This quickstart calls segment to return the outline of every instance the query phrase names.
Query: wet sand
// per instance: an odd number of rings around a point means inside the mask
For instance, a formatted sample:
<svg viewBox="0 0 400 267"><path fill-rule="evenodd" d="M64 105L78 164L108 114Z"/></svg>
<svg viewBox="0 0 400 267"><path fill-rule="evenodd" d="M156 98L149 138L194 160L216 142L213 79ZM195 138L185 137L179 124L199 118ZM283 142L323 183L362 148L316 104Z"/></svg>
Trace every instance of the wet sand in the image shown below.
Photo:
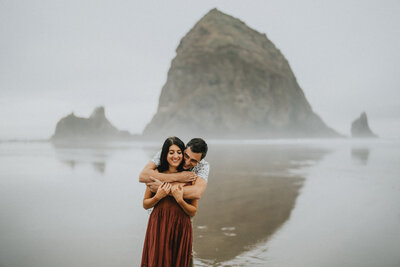
<svg viewBox="0 0 400 267"><path fill-rule="evenodd" d="M195 262L199 266L399 266L400 258L396 250L400 245L400 179L400 142L381 140L369 141L361 140L277 140L273 141L222 143L211 142L207 160L212 164L208 187L199 204L199 210L193 221ZM144 186L137 181L138 173L159 147L156 143L130 143L98 148L93 147L67 148L54 147L46 143L0 143L0 266L60 267L81 266L138 266L149 214L142 207Z"/></svg>

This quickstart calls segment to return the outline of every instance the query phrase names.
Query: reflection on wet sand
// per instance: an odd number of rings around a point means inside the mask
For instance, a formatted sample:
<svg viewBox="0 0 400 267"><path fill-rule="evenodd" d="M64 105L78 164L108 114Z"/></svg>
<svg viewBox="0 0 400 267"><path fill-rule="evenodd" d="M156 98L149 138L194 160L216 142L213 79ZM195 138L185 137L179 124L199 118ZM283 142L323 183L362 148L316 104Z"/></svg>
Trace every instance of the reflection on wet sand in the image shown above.
<svg viewBox="0 0 400 267"><path fill-rule="evenodd" d="M60 161L68 166L72 169L74 169L76 165L76 161L74 160L60 160Z"/></svg>
<svg viewBox="0 0 400 267"><path fill-rule="evenodd" d="M315 164L329 151L324 149L301 146L271 144L267 145L222 145L212 144L206 159L211 165L211 171L206 191L199 203L199 211L193 220L194 240L194 251L196 260L206 263L207 265L220 263L234 258L244 252L250 250L260 242L265 241L288 220L305 179L302 168ZM73 168L80 164L92 164L97 172L104 173L111 150L99 148L78 149L62 148L55 148L57 158ZM158 147L150 146L142 148L149 159L158 151Z"/></svg>
<svg viewBox="0 0 400 267"><path fill-rule="evenodd" d="M98 161L92 161L91 164L93 166L94 170L98 172L99 173L104 174L106 166L106 164L103 160L102 162ZM61 162L67 165L72 169L74 169L79 163L78 161L72 160L62 160L60 159Z"/></svg>
<svg viewBox="0 0 400 267"><path fill-rule="evenodd" d="M221 145L213 145L206 159L211 163L211 171L207 189L199 203L199 210L193 222L194 236L194 250L197 259L208 264L222 262L233 258L243 252L249 250L259 242L267 240L289 217L294 206L305 177L299 174L295 170L320 160L327 152L326 150L288 146L254 145L250 146L238 145L225 146Z"/></svg>
<svg viewBox="0 0 400 267"><path fill-rule="evenodd" d="M94 169L100 173L104 174L106 165L105 162L101 162L95 161L97 162L92 162L92 167L93 165Z"/></svg>
<svg viewBox="0 0 400 267"><path fill-rule="evenodd" d="M57 146L53 145L54 149L56 153L56 155L60 162L64 163L72 169L75 169L76 166L80 164L90 163L93 167L95 171L99 173L104 174L106 167L106 160L110 151L110 149L98 147L79 148L64 146ZM80 161L79 159L80 153L85 154ZM87 157L87 153L88 151L91 157Z"/></svg>
<svg viewBox="0 0 400 267"><path fill-rule="evenodd" d="M366 165L368 162L370 152L369 148L352 148L351 150L351 154L352 158L364 165Z"/></svg>

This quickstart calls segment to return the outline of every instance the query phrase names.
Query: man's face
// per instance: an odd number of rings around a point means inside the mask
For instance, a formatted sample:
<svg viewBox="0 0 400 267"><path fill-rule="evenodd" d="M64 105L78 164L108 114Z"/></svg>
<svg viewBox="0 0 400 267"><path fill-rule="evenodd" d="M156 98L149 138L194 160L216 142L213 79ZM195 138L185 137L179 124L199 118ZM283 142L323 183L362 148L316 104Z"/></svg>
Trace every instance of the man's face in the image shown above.
<svg viewBox="0 0 400 267"><path fill-rule="evenodd" d="M196 166L199 163L201 159L202 153L194 153L189 146L184 151L184 158L185 162L184 167L185 170L189 170Z"/></svg>

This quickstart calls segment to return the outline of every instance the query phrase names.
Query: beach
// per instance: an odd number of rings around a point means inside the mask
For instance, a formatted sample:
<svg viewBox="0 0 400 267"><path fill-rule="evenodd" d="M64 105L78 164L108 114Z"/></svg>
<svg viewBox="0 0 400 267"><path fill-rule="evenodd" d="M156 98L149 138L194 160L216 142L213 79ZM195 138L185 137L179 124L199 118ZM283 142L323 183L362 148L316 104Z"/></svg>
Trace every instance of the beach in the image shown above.
<svg viewBox="0 0 400 267"><path fill-rule="evenodd" d="M298 140L251 140L209 141L209 152L206 158L211 167L207 189L199 203L197 215L193 219L195 266L400 266L400 257L396 249L400 246L400 141L395 139L342 139L327 140L316 139ZM57 147L47 142L0 142L0 266L122 266L139 266L149 212L141 208L145 185L138 183L138 175L144 166L161 147L161 142L143 142L115 143L102 146Z"/></svg>

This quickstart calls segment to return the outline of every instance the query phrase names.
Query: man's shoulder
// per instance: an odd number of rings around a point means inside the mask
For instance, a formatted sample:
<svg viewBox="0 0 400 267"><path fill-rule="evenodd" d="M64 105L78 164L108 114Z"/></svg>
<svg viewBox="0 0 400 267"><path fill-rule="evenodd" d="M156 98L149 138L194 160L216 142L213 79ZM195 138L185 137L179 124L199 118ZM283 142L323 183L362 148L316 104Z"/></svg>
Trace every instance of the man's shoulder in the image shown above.
<svg viewBox="0 0 400 267"><path fill-rule="evenodd" d="M208 181L208 179L210 167L209 163L203 159L191 170L194 172L199 176L205 180Z"/></svg>
<svg viewBox="0 0 400 267"><path fill-rule="evenodd" d="M203 159L192 169L195 170L199 170L208 169L210 168L210 164L206 161Z"/></svg>
<svg viewBox="0 0 400 267"><path fill-rule="evenodd" d="M198 164L198 165L205 166L209 166L210 164L204 159L202 159Z"/></svg>
<svg viewBox="0 0 400 267"><path fill-rule="evenodd" d="M157 166L160 165L160 160L161 150L160 150L153 156L152 160Z"/></svg>

